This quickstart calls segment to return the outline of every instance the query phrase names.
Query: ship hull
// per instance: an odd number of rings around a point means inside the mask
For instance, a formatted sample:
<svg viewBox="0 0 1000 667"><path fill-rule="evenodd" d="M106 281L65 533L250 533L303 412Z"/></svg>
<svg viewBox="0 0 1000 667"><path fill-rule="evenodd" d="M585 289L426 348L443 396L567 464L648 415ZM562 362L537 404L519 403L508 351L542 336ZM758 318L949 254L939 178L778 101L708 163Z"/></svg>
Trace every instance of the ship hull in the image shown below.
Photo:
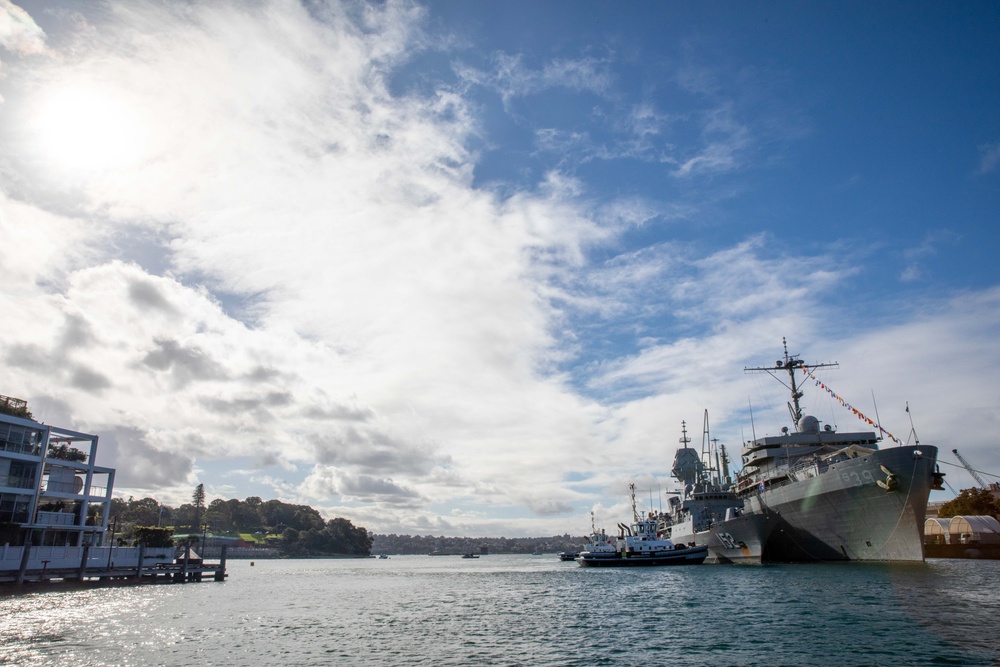
<svg viewBox="0 0 1000 667"><path fill-rule="evenodd" d="M904 446L885 449L834 464L822 474L750 495L746 500L751 512L767 519L766 534L761 555L762 562L855 561L923 561L923 536L927 502L935 468L937 448L928 446ZM894 477L893 489L887 490L878 484L887 482L887 469Z"/></svg>
<svg viewBox="0 0 1000 667"><path fill-rule="evenodd" d="M702 564L707 558L707 549L701 546L670 551L663 551L646 554L617 554L613 557L599 556L593 557L585 552L575 559L583 567L619 567L687 565Z"/></svg>
<svg viewBox="0 0 1000 667"><path fill-rule="evenodd" d="M766 513L753 513L743 515L716 523L709 529L702 531L693 531L690 523L677 525L672 528L671 537L678 543L708 547L708 554L705 562L711 564L737 563L742 564L761 564L763 551L769 532L775 526Z"/></svg>

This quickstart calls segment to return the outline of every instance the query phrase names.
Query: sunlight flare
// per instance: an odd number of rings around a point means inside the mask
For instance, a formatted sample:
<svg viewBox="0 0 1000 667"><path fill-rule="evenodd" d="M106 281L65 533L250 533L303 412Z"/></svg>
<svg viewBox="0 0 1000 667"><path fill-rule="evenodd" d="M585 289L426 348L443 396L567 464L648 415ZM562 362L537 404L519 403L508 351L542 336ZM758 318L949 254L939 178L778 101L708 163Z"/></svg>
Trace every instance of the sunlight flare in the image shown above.
<svg viewBox="0 0 1000 667"><path fill-rule="evenodd" d="M73 87L57 90L47 95L33 123L40 151L48 160L68 170L113 170L130 166L140 159L145 144L146 128L139 114L121 99L93 88Z"/></svg>

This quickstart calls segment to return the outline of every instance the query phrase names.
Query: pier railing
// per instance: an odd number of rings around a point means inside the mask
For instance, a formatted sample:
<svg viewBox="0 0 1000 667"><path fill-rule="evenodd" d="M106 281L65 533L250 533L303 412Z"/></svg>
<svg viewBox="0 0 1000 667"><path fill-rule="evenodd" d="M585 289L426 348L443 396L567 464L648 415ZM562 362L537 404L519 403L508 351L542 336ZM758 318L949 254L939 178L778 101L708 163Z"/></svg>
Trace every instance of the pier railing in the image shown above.
<svg viewBox="0 0 1000 667"><path fill-rule="evenodd" d="M173 583L200 582L207 573L214 581L222 582L226 580L226 550L224 546L219 563L209 563L189 549L177 558L173 548L120 547L116 546L98 547L13 547L6 545L0 548L0 583L19 587L24 584L40 584L53 581L98 582L129 581L133 583Z"/></svg>
<svg viewBox="0 0 1000 667"><path fill-rule="evenodd" d="M80 568L83 562L84 547L58 547L32 546L28 555L26 570L55 570ZM132 547L103 546L104 547L89 547L86 564L86 569L109 568L133 568L139 565L140 547ZM1 546L0 551L0 572L18 572L22 565L25 546ZM149 548L145 549L144 562L148 565L154 565L158 562L171 562L174 557L174 548Z"/></svg>

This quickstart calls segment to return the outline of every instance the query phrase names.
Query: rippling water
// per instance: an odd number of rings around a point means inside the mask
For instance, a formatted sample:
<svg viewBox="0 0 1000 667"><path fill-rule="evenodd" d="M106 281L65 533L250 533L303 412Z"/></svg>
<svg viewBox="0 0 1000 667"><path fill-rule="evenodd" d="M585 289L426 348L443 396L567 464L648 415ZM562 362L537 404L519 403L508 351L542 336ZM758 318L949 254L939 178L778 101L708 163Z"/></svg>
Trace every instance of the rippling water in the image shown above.
<svg viewBox="0 0 1000 667"><path fill-rule="evenodd" d="M26 665L630 665L768 665L1000 665L1000 561L934 560L915 565L830 564L751 567L715 566L591 569L548 556L495 556L472 560L453 557L395 556L389 559L229 562L229 581L44 591L0 598L0 664Z"/></svg>

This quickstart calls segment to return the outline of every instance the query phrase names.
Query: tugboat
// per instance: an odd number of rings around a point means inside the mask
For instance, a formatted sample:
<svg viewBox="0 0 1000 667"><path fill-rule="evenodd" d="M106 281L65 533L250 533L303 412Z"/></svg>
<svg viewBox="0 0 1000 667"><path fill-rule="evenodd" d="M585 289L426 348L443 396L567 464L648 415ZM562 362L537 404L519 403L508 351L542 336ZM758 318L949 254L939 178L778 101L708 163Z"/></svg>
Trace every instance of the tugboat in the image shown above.
<svg viewBox="0 0 1000 667"><path fill-rule="evenodd" d="M687 545L676 545L658 529L659 522L654 514L650 513L646 518L641 518L636 510L635 489L634 484L629 484L633 515L632 525L619 524L620 533L613 550L583 551L575 560L584 567L684 565L703 563L708 555L707 546Z"/></svg>
<svg viewBox="0 0 1000 667"><path fill-rule="evenodd" d="M619 558L615 542L607 534L603 528L598 532L594 513L592 510L591 517L592 529L584 548L581 552L573 554L565 552L560 554L560 559L568 561L578 560L581 555L588 554L589 558L593 559L602 558Z"/></svg>

